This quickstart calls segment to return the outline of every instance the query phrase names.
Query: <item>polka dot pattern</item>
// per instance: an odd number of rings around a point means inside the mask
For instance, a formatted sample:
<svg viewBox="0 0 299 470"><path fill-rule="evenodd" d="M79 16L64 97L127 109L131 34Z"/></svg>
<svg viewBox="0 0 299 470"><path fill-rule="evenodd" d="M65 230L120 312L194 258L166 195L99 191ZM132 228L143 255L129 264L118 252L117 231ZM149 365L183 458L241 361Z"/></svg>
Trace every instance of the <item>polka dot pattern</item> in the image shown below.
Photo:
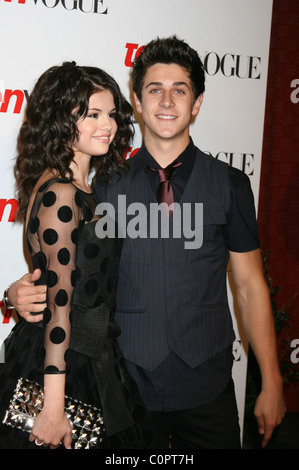
<svg viewBox="0 0 299 470"><path fill-rule="evenodd" d="M58 276L56 272L49 270L48 269L47 276L47 286L49 287L53 287L57 284L58 280Z"/></svg>
<svg viewBox="0 0 299 470"><path fill-rule="evenodd" d="M43 199L43 205L46 207L50 207L54 205L56 201L56 194L52 191L48 191L48 192L44 194Z"/></svg>
<svg viewBox="0 0 299 470"><path fill-rule="evenodd" d="M61 180L53 179L39 188L28 225L27 236L27 241L30 248L34 266L41 269L47 286L47 306L44 312L43 324L45 329L45 337L44 348L45 352L44 369L46 373L58 373L67 370L65 359L69 348L71 327L70 323L71 301L80 305L85 304L92 307L107 303L114 310L119 254L115 249L116 241L99 239L95 235L95 223L98 218L95 214L96 202L93 197L79 190L68 180Z"/></svg>
<svg viewBox="0 0 299 470"><path fill-rule="evenodd" d="M114 320L115 301L121 242L116 239L98 239L95 234L95 224L97 220L95 213L96 202L91 195L81 192L67 179L53 179L40 187L35 198L27 231L27 242L32 258L33 268L41 268L42 274L39 283L47 285L47 303L40 328L26 322L17 322L11 341L12 347L7 348L7 365L12 359L12 367L6 368L5 374L0 375L0 382L5 384L9 392L7 398L8 402L17 379L22 376L38 381L42 379L40 373L42 367L45 374L60 374L67 371L65 393L70 396L74 396L86 403L92 403L106 410L105 418L115 433L131 424L131 415L138 422L141 418L140 400L136 389L129 376L116 339L121 331ZM94 334L104 348L105 354L98 353L97 359L87 352L91 343L91 338ZM98 317L99 311L109 316L108 326L102 321L103 317ZM85 316L84 320L88 333L83 333L80 322L75 324ZM128 443L132 444L131 426ZM77 338L79 349L75 347L74 337ZM72 323L72 342L70 316Z"/></svg>
<svg viewBox="0 0 299 470"><path fill-rule="evenodd" d="M59 327L56 327L52 329L50 333L50 339L52 343L57 344L61 344L65 339L66 334L63 328Z"/></svg>
<svg viewBox="0 0 299 470"><path fill-rule="evenodd" d="M51 311L47 306L44 310L43 315L43 324L45 325L50 322L52 316Z"/></svg>
<svg viewBox="0 0 299 470"><path fill-rule="evenodd" d="M55 297L55 302L57 306L63 306L67 305L68 301L68 297L67 293L64 289L60 289L57 293Z"/></svg>
<svg viewBox="0 0 299 470"><path fill-rule="evenodd" d="M51 245L52 245L56 243L58 239L58 234L55 230L51 229L46 229L43 233L43 238L46 244Z"/></svg>
<svg viewBox="0 0 299 470"><path fill-rule="evenodd" d="M77 228L73 230L71 234L71 239L74 244L77 245L78 241L78 238L79 232L78 228Z"/></svg>
<svg viewBox="0 0 299 470"><path fill-rule="evenodd" d="M31 219L30 220L29 225L29 229L32 234L36 233L39 227L39 221L38 217L36 217Z"/></svg>
<svg viewBox="0 0 299 470"><path fill-rule="evenodd" d="M57 255L58 260L61 265L67 265L70 261L70 256L71 258L70 252L67 248L63 248L61 249L60 249Z"/></svg>
<svg viewBox="0 0 299 470"><path fill-rule="evenodd" d="M81 272L80 267L76 266L77 247L81 233L87 223L92 221L94 217L95 202L91 195L87 195L79 190L68 179L54 179L47 182L40 187L36 196L28 225L27 236L27 241L35 266L41 269L47 286L47 306L44 311L43 324L45 328L45 354L44 369L46 373L57 373L66 371L65 357L69 347L70 335L70 321L71 301L74 288L80 277ZM94 279L85 282L85 293L90 296L94 295L98 288L98 282ZM86 248L87 259L91 260L100 252L97 244L90 243Z"/></svg>
<svg viewBox="0 0 299 470"><path fill-rule="evenodd" d="M59 219L60 220L66 223L71 221L72 217L72 212L71 208L67 206L64 206L59 209L57 214Z"/></svg>

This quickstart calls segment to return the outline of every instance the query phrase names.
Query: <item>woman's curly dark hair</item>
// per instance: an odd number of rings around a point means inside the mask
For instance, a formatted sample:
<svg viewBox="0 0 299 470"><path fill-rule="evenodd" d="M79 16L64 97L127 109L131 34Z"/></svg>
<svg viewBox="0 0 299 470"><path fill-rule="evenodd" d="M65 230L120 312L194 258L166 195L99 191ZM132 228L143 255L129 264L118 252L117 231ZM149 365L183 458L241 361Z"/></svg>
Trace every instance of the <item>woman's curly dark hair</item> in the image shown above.
<svg viewBox="0 0 299 470"><path fill-rule="evenodd" d="M117 133L109 148L108 153L100 158L91 157L91 169L95 170L94 180L100 172L109 183L113 171L120 172L122 167L126 167L124 157L134 133L134 129L132 119L133 111L131 106L122 94L116 81L108 74L99 68L87 66L79 66L74 62L66 62L59 66L53 66L41 75L29 97L24 121L20 129L18 140L18 154L15 167L19 204L18 215L25 217L31 193L36 183L44 171L48 169L56 171L63 177L67 174L72 178L69 166L74 157L72 145L78 136L77 123L78 119L87 115L89 99L96 91L109 90L113 94L116 111Z"/></svg>

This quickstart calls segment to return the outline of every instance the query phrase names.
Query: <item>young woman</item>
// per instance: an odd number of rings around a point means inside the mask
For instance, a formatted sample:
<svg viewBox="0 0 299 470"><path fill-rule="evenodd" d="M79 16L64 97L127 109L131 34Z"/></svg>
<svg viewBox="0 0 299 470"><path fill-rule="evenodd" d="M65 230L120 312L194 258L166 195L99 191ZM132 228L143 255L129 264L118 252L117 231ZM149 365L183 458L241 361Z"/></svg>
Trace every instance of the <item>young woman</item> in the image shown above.
<svg viewBox="0 0 299 470"><path fill-rule="evenodd" d="M47 284L47 306L43 312L43 322L28 323L22 319L16 324L5 344L5 363L0 366L0 413L1 423L18 379L24 377L44 385L45 395L44 406L37 418L30 434L0 425L0 448L23 448L45 446L55 448L61 443L67 448L72 448L71 427L64 411L64 394L103 409L106 435L99 448L142 448L146 446L143 430L143 408L135 384L128 374L116 338L121 333L113 318L121 242L116 238L97 238L94 228L99 218L95 213L96 204L90 184L90 173L93 169L95 179L100 172L109 182L113 173L122 172L124 167L123 156L133 135L132 110L113 78L99 68L78 66L73 62L49 68L39 79L29 99L25 119L19 134L19 151L15 168L19 201L19 215L24 218L27 245L31 255L33 267L42 270L39 284Z"/></svg>

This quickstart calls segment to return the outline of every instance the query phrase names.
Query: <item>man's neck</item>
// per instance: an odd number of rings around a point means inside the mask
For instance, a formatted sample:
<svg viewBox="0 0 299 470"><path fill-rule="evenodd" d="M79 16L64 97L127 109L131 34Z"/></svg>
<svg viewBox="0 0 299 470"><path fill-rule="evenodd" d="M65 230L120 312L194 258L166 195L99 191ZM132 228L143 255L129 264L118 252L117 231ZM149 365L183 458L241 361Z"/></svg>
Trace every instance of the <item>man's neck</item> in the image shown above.
<svg viewBox="0 0 299 470"><path fill-rule="evenodd" d="M172 142L171 140L165 141L161 141L157 139L147 139L145 135L144 143L148 151L156 161L161 167L161 168L165 168L169 165L185 150L188 145L190 140L188 135L188 139L181 139L178 141Z"/></svg>

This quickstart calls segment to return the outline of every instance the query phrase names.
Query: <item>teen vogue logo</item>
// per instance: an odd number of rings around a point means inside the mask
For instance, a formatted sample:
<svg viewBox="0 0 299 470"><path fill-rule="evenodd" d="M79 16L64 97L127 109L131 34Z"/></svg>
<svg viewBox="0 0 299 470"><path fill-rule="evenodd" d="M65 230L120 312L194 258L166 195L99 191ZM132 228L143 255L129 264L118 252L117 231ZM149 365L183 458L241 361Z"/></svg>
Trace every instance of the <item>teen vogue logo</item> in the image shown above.
<svg viewBox="0 0 299 470"><path fill-rule="evenodd" d="M18 204L19 206L17 199L13 198L9 199L0 199L0 222L5 221L10 222L14 222L16 217L16 215L18 208Z"/></svg>
<svg viewBox="0 0 299 470"><path fill-rule="evenodd" d="M4 84L0 82L0 113L7 113L10 109L14 114L18 114L21 112L24 100L24 98L28 99L28 90L21 90L5 89Z"/></svg>
<svg viewBox="0 0 299 470"><path fill-rule="evenodd" d="M108 14L108 4L109 0L34 0L35 5L42 4L47 8L51 8L61 7L69 11L77 10L83 13ZM11 0L3 0L6 2L10 3L12 2L20 4L24 4L29 1L31 2L32 0L17 0L19 1Z"/></svg>
<svg viewBox="0 0 299 470"><path fill-rule="evenodd" d="M205 52L201 58L203 62L204 67L207 74L213 76L219 73L226 77L235 77L241 79L261 79L261 57L253 56L247 56L230 53L226 53L221 55L213 51ZM134 43L127 43L126 46L127 51L125 58L125 65L128 67L132 67L135 59L142 51L144 47Z"/></svg>

